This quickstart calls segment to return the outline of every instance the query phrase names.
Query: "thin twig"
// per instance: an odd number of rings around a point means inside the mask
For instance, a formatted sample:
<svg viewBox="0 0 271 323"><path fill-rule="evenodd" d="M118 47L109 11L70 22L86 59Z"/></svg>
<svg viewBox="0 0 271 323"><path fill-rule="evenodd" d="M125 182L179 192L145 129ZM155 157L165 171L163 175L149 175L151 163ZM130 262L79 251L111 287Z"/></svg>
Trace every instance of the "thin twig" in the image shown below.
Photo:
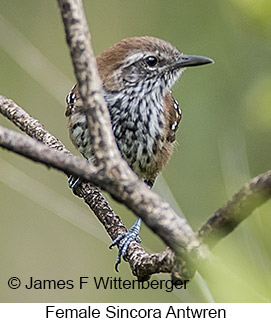
<svg viewBox="0 0 271 323"><path fill-rule="evenodd" d="M219 241L230 233L244 220L258 207L271 198L271 171L266 171L268 172L259 175L243 186L235 195L213 214L199 230L198 235L202 242L210 247L212 247Z"/></svg>

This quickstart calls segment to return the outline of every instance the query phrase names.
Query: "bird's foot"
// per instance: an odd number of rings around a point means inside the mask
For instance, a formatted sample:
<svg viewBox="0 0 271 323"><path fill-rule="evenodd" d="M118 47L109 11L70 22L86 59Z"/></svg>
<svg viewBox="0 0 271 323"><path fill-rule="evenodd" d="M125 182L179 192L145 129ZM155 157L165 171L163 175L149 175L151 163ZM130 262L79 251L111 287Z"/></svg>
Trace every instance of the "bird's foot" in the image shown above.
<svg viewBox="0 0 271 323"><path fill-rule="evenodd" d="M73 190L75 190L78 186L79 185L82 183L82 179L80 177L72 175L70 175L68 179L68 183L70 188Z"/></svg>
<svg viewBox="0 0 271 323"><path fill-rule="evenodd" d="M135 240L136 242L140 243L141 241L139 235L141 224L141 218L138 218L134 225L129 229L129 231L120 235L114 240L112 242L109 247L110 249L114 246L118 244L119 244L119 249L117 259L116 257L115 269L118 273L118 266L121 262L121 257L124 257L131 242Z"/></svg>

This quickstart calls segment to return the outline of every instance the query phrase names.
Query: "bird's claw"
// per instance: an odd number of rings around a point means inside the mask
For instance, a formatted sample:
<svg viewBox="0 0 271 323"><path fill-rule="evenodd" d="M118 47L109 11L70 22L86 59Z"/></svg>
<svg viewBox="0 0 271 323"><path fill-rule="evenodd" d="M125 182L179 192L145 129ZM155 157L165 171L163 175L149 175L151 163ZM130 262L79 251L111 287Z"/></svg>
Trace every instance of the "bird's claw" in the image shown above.
<svg viewBox="0 0 271 323"><path fill-rule="evenodd" d="M135 240L136 242L140 243L141 241L139 235L141 223L141 219L139 218L138 218L135 224L131 227L129 231L120 235L114 240L112 242L109 247L110 249L116 245L118 244L119 249L117 259L116 257L115 269L118 273L118 266L121 262L121 257L125 257L128 248L131 242Z"/></svg>

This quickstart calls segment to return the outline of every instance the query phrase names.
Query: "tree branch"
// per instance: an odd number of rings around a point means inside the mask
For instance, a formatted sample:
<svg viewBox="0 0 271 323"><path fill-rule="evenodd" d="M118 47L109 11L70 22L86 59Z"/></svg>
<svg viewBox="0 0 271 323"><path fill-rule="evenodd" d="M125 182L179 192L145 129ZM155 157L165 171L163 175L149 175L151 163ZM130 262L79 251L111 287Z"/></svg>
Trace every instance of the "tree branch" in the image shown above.
<svg viewBox="0 0 271 323"><path fill-rule="evenodd" d="M91 179L96 182L95 172L95 168L91 168L87 171L83 168L91 166L83 160L74 156L66 149L62 143L49 133L38 121L31 117L17 105L13 101L0 96L0 112L11 120L22 130L40 142L26 136L0 126L0 145L12 151L44 164L61 170L65 172ZM233 197L214 213L198 231L198 235L201 241L210 247L214 246L222 238L226 236L253 212L258 207L271 198L271 170L254 178L248 183L243 186ZM130 246L128 251L127 258L133 273L140 279L147 279L152 274L162 272L172 273L177 270L176 267L174 253L169 249L163 252L156 254L148 254L134 241ZM97 188L87 183L82 183L76 190L76 194L84 199L103 225L110 236L113 239L123 232L127 230L119 218L114 212L106 200ZM89 170L94 171L89 177ZM99 178L96 183L100 183Z"/></svg>
<svg viewBox="0 0 271 323"><path fill-rule="evenodd" d="M244 220L258 207L271 198L271 170L254 178L243 186L235 195L213 214L199 230L198 235L202 242L206 244L210 247L213 247L221 239L230 233Z"/></svg>

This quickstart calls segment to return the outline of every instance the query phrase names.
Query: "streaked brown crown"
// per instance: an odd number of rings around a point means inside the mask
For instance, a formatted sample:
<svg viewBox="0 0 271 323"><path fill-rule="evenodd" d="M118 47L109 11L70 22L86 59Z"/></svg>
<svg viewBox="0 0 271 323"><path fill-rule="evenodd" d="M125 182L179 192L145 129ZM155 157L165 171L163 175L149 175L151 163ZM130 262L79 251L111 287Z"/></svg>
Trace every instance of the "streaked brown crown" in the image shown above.
<svg viewBox="0 0 271 323"><path fill-rule="evenodd" d="M170 89L180 76L182 70L186 67L212 63L213 61L207 57L197 56L191 56L185 55L178 50L178 49L168 42L155 37L146 36L142 37L133 37L124 39L102 52L97 58L98 70L106 88L112 91L121 89L123 86L127 86L127 82L131 81L131 83L149 78L150 77L166 77L165 83L163 85L165 88ZM147 59L151 56L157 59L157 64L153 66L147 65ZM135 74L137 74L137 78L135 81Z"/></svg>

